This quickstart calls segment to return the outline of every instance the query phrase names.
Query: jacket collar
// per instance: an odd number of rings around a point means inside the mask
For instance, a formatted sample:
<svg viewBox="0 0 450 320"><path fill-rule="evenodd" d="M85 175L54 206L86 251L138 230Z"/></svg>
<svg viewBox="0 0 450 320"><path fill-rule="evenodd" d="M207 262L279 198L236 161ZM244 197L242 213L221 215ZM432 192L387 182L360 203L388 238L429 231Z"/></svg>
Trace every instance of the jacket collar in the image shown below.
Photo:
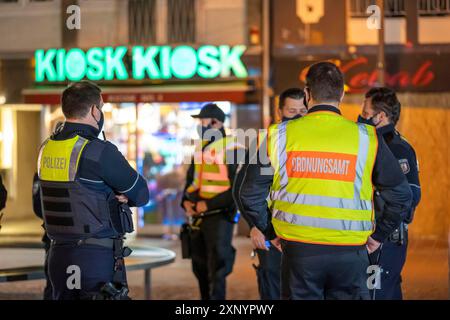
<svg viewBox="0 0 450 320"><path fill-rule="evenodd" d="M388 124L388 125L378 128L377 127L377 132L383 136L389 134L394 133L396 132L394 124Z"/></svg>
<svg viewBox="0 0 450 320"><path fill-rule="evenodd" d="M90 140L95 139L97 138L99 133L98 131L99 130L94 127L90 125L84 124L79 123L65 122L63 127L61 131L55 134L54 137L57 140L62 140L70 138L76 135L78 135L82 137Z"/></svg>
<svg viewBox="0 0 450 320"><path fill-rule="evenodd" d="M311 108L308 110L308 114L310 114L316 112L324 111L331 112L341 115L342 115L341 111L337 108L333 106L324 104L322 105L316 105Z"/></svg>

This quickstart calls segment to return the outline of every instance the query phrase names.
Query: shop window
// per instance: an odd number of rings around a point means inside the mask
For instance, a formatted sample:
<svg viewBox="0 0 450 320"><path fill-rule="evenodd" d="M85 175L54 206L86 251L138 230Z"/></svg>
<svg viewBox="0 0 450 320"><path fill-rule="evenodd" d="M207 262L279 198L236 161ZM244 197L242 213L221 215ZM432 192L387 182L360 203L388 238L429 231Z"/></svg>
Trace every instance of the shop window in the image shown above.
<svg viewBox="0 0 450 320"><path fill-rule="evenodd" d="M175 226L178 231L178 226L185 221L185 214L179 205L184 190L186 172L194 152L194 141L198 139L197 128L198 123L191 115L199 113L203 103L184 102L186 103L126 103L112 104L106 103L103 108L105 116L105 128L107 139L116 145L132 166L138 170L147 181L150 194L150 201L143 207L138 209L139 217L138 222L140 228L149 225L159 225L165 228ZM231 102L216 102L228 116L224 126L230 127L231 119Z"/></svg>
<svg viewBox="0 0 450 320"><path fill-rule="evenodd" d="M171 43L194 43L196 39L196 0L168 0L168 17L167 21L168 33L168 41Z"/></svg>
<svg viewBox="0 0 450 320"><path fill-rule="evenodd" d="M128 6L129 24L129 38L130 44L135 45L140 45L151 44L155 43L156 39L156 0L129 0Z"/></svg>

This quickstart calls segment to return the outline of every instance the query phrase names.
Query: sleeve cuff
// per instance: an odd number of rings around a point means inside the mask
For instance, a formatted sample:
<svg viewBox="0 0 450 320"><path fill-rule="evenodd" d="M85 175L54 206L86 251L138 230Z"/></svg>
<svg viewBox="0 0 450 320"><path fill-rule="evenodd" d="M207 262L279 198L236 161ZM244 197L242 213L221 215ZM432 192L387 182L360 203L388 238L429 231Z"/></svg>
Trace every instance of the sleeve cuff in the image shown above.
<svg viewBox="0 0 450 320"><path fill-rule="evenodd" d="M375 230L375 231L371 236L373 239L381 243L382 243L387 239L387 235L383 232L379 230Z"/></svg>

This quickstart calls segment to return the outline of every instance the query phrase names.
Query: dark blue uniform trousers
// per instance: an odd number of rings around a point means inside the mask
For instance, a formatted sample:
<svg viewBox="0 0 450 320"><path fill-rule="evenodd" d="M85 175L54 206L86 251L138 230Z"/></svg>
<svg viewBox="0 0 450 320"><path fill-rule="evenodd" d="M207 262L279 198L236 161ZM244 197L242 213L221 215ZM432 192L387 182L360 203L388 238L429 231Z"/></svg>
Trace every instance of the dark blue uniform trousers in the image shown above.
<svg viewBox="0 0 450 320"><path fill-rule="evenodd" d="M382 270L381 275L381 288L375 291L375 300L402 300L403 298L401 284L402 282L401 273L406 260L407 252L407 245L408 241L406 235L403 245L401 245L388 241L384 242L379 261ZM371 260L375 265L379 251L379 249L371 255ZM371 295L373 296L373 291L371 291Z"/></svg>
<svg viewBox="0 0 450 320"><path fill-rule="evenodd" d="M53 300L66 300L89 299L92 293L98 293L104 283L112 281L113 277L114 259L113 250L104 247L92 245L83 245L79 246L73 245L52 245L49 252L48 261L48 271L53 291ZM69 266L74 265L79 266L81 273L80 289L70 289L67 284L69 277L74 274L67 271Z"/></svg>
<svg viewBox="0 0 450 320"><path fill-rule="evenodd" d="M369 291L367 285L367 269L369 265L369 258L366 248L356 250L306 256L302 255L302 251L301 247L297 247L294 242L282 241L282 249L283 247L281 282L282 299L287 300L370 300Z"/></svg>
<svg viewBox="0 0 450 320"><path fill-rule="evenodd" d="M232 271L235 259L235 250L232 245L232 236L234 224L223 214L218 214L209 217L205 217L200 225L200 230L194 230L191 234L191 249L192 269L199 283L200 291L202 300L225 300L226 296L226 278Z"/></svg>
<svg viewBox="0 0 450 320"><path fill-rule="evenodd" d="M280 289L281 281L281 259L282 255L280 251L274 247L270 245L269 251L257 249L256 251L258 256L259 261L259 265L255 267L257 275L258 285L259 292L261 300L279 300L281 297Z"/></svg>

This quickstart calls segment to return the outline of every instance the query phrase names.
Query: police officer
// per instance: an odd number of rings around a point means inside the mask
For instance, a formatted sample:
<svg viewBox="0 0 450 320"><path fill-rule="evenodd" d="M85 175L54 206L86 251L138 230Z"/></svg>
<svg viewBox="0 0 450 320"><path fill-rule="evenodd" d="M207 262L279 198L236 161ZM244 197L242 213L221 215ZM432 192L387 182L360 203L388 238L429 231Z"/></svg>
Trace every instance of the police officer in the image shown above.
<svg viewBox="0 0 450 320"><path fill-rule="evenodd" d="M49 278L48 271L48 255L51 243L50 239L45 231L45 225L43 222L42 226L44 230L44 233L41 240L44 246L45 253L44 266L44 270L46 282L43 295L43 300L52 300L53 295L52 290L52 286ZM39 179L37 172L33 177L32 192L32 200L33 210L35 214L38 218L43 219L42 209L41 202L41 193ZM61 131L64 125L64 122L58 122L53 133L54 136Z"/></svg>
<svg viewBox="0 0 450 320"><path fill-rule="evenodd" d="M232 245L232 236L236 213L236 208L233 200L231 187L233 183L237 168L236 143L234 138L227 137L223 126L225 119L225 114L216 104L210 103L204 106L199 114L192 117L200 120L199 134L203 141L201 148L197 152L187 173L185 190L182 204L187 216L192 219L191 246L192 269L198 281L202 300L224 300L226 296L226 278L232 271L235 258L235 250Z"/></svg>
<svg viewBox="0 0 450 320"><path fill-rule="evenodd" d="M411 207L411 190L397 162L382 139L378 139L374 127L351 122L342 117L339 107L344 95L344 78L338 67L328 62L322 62L311 66L307 74L305 92L308 109L308 115L299 119L282 123L270 128L268 138L270 165L266 165L262 162L248 167L246 178L241 189L241 202L246 211L259 215L266 210L268 196L270 191L272 222L277 238L271 242L282 249L281 291L283 299L370 299L366 272L369 265L367 251L374 252L400 223L402 214ZM385 202L385 216L374 226L372 194L373 186L378 187ZM272 168L273 175L268 173L267 167Z"/></svg>
<svg viewBox="0 0 450 320"><path fill-rule="evenodd" d="M91 82L83 81L70 85L62 94L62 108L66 121L63 128L44 142L39 153L38 168L40 191L45 228L51 242L48 259L48 271L53 291L53 299L127 299L128 292L124 262L124 257L130 254L130 249L123 247L123 234L133 231L131 212L127 206L142 206L148 202L149 194L145 180L136 172L113 144L98 138L103 126L104 118L102 111L103 102L100 88Z"/></svg>
<svg viewBox="0 0 450 320"><path fill-rule="evenodd" d="M259 265L255 267L257 273L258 287L261 300L280 300L280 294L281 252L275 247L270 245L269 239L274 237L273 228L270 228L271 213L268 208L263 216L258 216L252 215L252 212L247 212L244 207L240 204L240 189L245 178L246 171L249 163L249 154L247 154L245 165L238 172L233 190L233 195L240 211L250 227L250 237L254 248L258 257ZM279 117L283 122L297 119L307 114L307 109L304 103L304 93L302 89L298 88L289 88L280 94L278 109ZM256 249L260 247L264 247L264 249ZM251 151L257 148L250 148Z"/></svg>
<svg viewBox="0 0 450 320"><path fill-rule="evenodd" d="M388 238L384 243L382 247L371 255L371 259L375 264L378 259L378 265L382 267L380 289L373 292L377 300L402 300L401 279L401 272L406 260L408 240L408 225L412 222L415 209L420 202L421 192L417 157L413 148L396 130L396 126L399 120L401 111L401 105L394 91L385 87L381 88L373 88L366 93L362 114L357 121L361 123L366 123L376 127L378 133L384 140L398 161L403 172L406 176L413 194L413 200L411 209L403 216L401 225ZM377 219L379 219L383 209L376 206ZM376 203L384 203L376 201Z"/></svg>
<svg viewBox="0 0 450 320"><path fill-rule="evenodd" d="M53 300L52 286L49 278L48 271L48 255L51 243L50 239L45 231L45 226L43 223L42 226L44 229L44 233L41 240L44 246L45 254L44 267L44 271L46 280L46 284L44 289L43 298L45 300ZM33 210L35 214L38 218L43 219L41 202L40 191L40 187L38 174L36 173L33 178L32 194L32 198Z"/></svg>

